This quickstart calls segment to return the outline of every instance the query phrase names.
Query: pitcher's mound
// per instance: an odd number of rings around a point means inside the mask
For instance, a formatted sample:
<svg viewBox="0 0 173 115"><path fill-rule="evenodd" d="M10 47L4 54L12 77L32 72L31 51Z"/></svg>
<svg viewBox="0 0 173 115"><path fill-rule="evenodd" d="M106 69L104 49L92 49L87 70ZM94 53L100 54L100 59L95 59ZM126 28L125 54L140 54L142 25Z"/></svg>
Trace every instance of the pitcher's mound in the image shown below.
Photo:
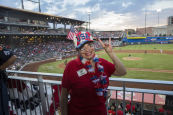
<svg viewBox="0 0 173 115"><path fill-rule="evenodd" d="M125 57L122 59L127 60L141 60L143 58L137 57Z"/></svg>

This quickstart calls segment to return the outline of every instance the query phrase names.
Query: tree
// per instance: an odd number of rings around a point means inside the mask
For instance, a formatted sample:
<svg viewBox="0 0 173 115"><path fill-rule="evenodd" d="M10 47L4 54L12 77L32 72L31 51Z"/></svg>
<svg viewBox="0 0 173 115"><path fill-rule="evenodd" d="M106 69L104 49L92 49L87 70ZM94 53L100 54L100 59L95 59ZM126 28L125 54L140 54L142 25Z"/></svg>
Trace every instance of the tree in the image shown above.
<svg viewBox="0 0 173 115"><path fill-rule="evenodd" d="M169 35L172 36L172 34Z"/></svg>
<svg viewBox="0 0 173 115"><path fill-rule="evenodd" d="M147 35L148 36L149 36L148 32Z"/></svg>
<svg viewBox="0 0 173 115"><path fill-rule="evenodd" d="M161 36L162 36L162 34L158 35Z"/></svg>
<svg viewBox="0 0 173 115"><path fill-rule="evenodd" d="M131 35L131 31L128 31L128 35L132 36Z"/></svg>

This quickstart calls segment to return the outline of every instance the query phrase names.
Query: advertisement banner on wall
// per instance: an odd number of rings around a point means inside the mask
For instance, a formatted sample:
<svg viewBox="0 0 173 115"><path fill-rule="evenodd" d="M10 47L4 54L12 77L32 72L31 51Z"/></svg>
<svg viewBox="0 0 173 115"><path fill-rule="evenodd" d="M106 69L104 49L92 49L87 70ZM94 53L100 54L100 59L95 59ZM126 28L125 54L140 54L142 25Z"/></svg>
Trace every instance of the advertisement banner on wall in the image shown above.
<svg viewBox="0 0 173 115"><path fill-rule="evenodd" d="M151 41L156 41L157 39L156 38L152 38Z"/></svg>
<svg viewBox="0 0 173 115"><path fill-rule="evenodd" d="M159 44L170 44L170 42L159 42Z"/></svg>
<svg viewBox="0 0 173 115"><path fill-rule="evenodd" d="M173 40L173 37L166 37L166 39L171 40Z"/></svg>

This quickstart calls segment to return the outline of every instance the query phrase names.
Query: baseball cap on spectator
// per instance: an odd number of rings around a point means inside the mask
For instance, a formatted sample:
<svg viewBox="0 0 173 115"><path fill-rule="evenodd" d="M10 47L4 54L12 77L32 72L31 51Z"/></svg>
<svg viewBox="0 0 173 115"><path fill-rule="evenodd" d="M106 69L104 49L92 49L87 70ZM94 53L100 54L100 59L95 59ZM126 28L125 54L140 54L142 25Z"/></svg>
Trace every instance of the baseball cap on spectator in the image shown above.
<svg viewBox="0 0 173 115"><path fill-rule="evenodd" d="M139 103L136 103L136 106L139 106Z"/></svg>
<svg viewBox="0 0 173 115"><path fill-rule="evenodd" d="M73 38L74 44L76 48L77 49L78 49L83 45L88 42L93 42L94 41L90 33L88 32L80 32L76 34Z"/></svg>

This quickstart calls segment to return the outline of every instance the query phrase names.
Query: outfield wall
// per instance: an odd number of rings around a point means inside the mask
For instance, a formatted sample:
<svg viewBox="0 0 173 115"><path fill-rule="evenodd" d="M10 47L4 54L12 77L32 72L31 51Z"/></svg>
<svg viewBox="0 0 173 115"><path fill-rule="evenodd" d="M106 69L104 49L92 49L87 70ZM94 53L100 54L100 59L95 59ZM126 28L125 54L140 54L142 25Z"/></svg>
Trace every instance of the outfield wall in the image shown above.
<svg viewBox="0 0 173 115"><path fill-rule="evenodd" d="M122 41L128 45L129 45L132 44L130 45L137 44L173 44L173 37L128 37L127 39L127 37L122 40Z"/></svg>

